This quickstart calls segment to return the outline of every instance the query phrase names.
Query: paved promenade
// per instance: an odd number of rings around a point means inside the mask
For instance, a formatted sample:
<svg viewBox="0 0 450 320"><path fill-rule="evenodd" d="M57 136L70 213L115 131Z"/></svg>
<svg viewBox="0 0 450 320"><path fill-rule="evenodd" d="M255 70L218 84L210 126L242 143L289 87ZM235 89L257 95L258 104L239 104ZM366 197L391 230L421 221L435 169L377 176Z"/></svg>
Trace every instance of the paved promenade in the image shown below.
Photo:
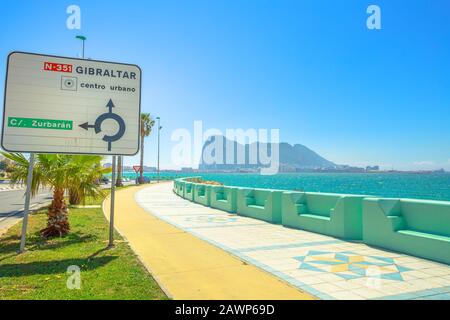
<svg viewBox="0 0 450 320"><path fill-rule="evenodd" d="M189 209L190 203L181 200L171 193L172 182L157 185L126 188L116 193L115 227L124 236L143 263L170 297L177 299L207 300L212 299L260 299L264 300L287 299L314 299L311 295L302 292L272 275L252 265L248 264L217 247L196 237L190 233L175 227L159 218L159 214L168 213L178 214ZM155 215L146 211L135 202L135 194L141 190L152 194L152 202L155 207ZM104 210L109 218L109 201L104 201ZM201 213L203 208L196 207L197 212Z"/></svg>
<svg viewBox="0 0 450 320"><path fill-rule="evenodd" d="M139 189L134 196L136 201L147 213L148 219L154 219L166 229L179 234L181 229L186 232L182 235L201 239L229 253L247 263L258 267L298 289L298 293L305 292L319 299L450 299L450 266L397 253L376 249L361 243L348 242L322 235L299 230L291 229L209 208L184 200L173 193L171 182ZM119 197L117 202L124 212L118 214L118 228L122 229L125 224L137 224L141 230L131 238L123 231L133 247L142 246L151 257L150 270L155 260L167 260L167 269L173 270L173 274L166 274L159 278L164 285L172 277L184 287L185 292L181 297L186 297L198 290L201 284L193 284L186 276L190 273L182 269L185 263L198 264L199 270L208 270L217 258L217 250L212 254L208 251L198 251L198 241L191 240L176 244L179 248L168 252L154 249L155 244L146 239L148 233L155 232L156 225L147 230L142 221L142 215L136 216L134 206L126 205L122 201L133 202L128 199L136 189L118 192ZM219 268L215 279L205 276L204 280L200 277L198 281L225 281L223 273L240 278L239 268L222 264ZM271 290L271 282L257 290ZM236 290L235 298L245 298L249 296L240 296L240 290ZM179 271L172 263L180 262ZM203 298L211 298L206 291ZM164 270L157 270L157 277ZM175 240L167 237L168 243ZM290 298L287 296L278 296L278 298Z"/></svg>

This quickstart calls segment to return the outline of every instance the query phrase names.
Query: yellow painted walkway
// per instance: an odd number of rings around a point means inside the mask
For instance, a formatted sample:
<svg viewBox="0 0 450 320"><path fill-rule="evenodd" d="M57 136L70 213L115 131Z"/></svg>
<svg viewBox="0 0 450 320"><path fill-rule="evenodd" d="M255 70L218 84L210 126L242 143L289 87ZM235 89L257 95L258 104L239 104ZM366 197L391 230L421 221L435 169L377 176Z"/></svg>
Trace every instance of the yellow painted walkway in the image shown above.
<svg viewBox="0 0 450 320"><path fill-rule="evenodd" d="M257 299L266 300L289 299L314 299L309 294L302 292L279 279L252 265L247 264L223 250L212 245L155 217L143 209L135 202L134 194L144 188L154 188L155 186L146 185L137 187L130 187L116 192L115 215L115 227L129 243L146 267L167 293L174 299L210 300L215 299ZM109 219L109 198L104 203L105 214Z"/></svg>

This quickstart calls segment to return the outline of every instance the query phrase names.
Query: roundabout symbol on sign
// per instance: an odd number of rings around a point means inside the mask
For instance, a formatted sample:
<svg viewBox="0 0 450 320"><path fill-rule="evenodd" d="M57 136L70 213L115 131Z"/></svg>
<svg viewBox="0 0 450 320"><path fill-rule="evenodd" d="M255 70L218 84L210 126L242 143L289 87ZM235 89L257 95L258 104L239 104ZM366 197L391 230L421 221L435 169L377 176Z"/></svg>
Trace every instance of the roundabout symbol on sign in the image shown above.
<svg viewBox="0 0 450 320"><path fill-rule="evenodd" d="M125 132L126 125L123 119L117 114L111 110L115 107L111 98L106 106L109 110L108 112L100 115L95 121L95 125L90 125L86 122L78 126L86 130L90 128L94 128L95 133L97 134L101 132L101 126L102 122L108 119L111 119L117 122L119 126L119 130L113 135L104 135L102 139L108 143L108 151L111 151L112 143L121 139Z"/></svg>

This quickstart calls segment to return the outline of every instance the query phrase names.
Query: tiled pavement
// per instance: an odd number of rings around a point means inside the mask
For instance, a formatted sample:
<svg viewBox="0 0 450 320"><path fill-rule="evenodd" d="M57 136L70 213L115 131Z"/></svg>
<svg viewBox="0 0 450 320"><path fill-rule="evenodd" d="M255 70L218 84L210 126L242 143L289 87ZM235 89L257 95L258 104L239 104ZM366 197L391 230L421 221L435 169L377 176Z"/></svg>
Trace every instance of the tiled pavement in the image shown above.
<svg viewBox="0 0 450 320"><path fill-rule="evenodd" d="M284 227L202 206L183 199L173 193L171 184L165 184L160 187L143 189L136 194L136 201L143 208L163 220L227 251L247 262L255 265L271 273L295 286L321 299L441 299L450 300L450 266L398 253L377 249L361 243L345 241L322 235Z"/></svg>

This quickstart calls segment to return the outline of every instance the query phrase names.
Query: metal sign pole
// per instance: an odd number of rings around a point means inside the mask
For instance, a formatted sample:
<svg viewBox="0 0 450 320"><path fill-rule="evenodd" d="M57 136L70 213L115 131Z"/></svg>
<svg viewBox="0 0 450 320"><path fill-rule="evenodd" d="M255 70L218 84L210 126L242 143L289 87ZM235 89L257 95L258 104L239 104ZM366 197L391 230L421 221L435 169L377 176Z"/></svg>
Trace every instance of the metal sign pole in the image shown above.
<svg viewBox="0 0 450 320"><path fill-rule="evenodd" d="M160 123L160 117L157 118L158 122L158 150L157 155L158 153L157 170L157 181L159 184L160 180L160 132L161 128Z"/></svg>
<svg viewBox="0 0 450 320"><path fill-rule="evenodd" d="M22 228L21 241L20 246L19 253L23 253L25 251L25 247L27 228L29 211L31 194L31 190L33 174L34 164L34 153L31 153L30 156L28 169L27 184L25 197L24 212Z"/></svg>
<svg viewBox="0 0 450 320"><path fill-rule="evenodd" d="M112 174L111 187L111 191L110 216L110 220L109 241L109 247L113 247L114 243L114 211L115 191L115 181L116 161L116 156L112 156Z"/></svg>

